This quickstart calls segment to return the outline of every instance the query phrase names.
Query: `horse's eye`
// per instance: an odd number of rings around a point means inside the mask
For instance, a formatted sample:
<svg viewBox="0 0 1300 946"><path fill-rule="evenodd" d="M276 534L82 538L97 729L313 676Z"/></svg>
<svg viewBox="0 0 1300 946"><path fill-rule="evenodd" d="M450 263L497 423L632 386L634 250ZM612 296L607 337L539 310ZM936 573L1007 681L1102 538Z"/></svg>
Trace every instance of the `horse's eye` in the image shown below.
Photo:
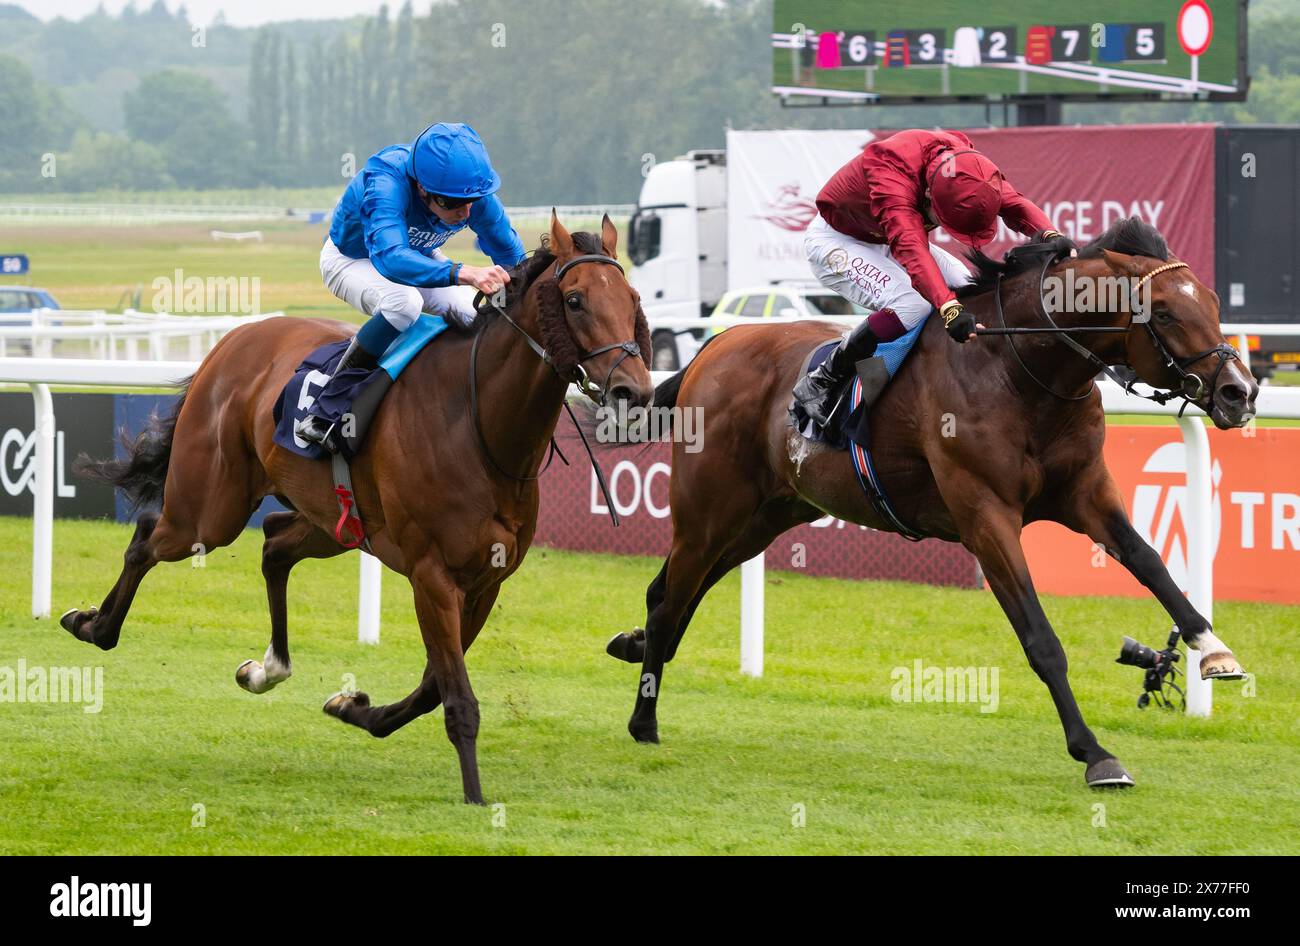
<svg viewBox="0 0 1300 946"><path fill-rule="evenodd" d="M1167 310L1161 309L1155 311L1155 316L1158 322L1163 324L1167 324L1173 321L1173 315Z"/></svg>
<svg viewBox="0 0 1300 946"><path fill-rule="evenodd" d="M575 294L568 296L566 300L568 307L572 310L576 311L580 309L582 305L581 297Z"/></svg>

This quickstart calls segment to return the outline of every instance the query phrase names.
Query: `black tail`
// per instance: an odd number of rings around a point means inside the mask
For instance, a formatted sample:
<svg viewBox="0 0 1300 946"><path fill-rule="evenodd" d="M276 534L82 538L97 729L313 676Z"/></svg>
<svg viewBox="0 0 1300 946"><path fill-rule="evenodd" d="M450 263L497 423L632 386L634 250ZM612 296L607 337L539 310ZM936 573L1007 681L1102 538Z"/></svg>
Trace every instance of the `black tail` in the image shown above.
<svg viewBox="0 0 1300 946"><path fill-rule="evenodd" d="M95 460L82 453L73 464L74 473L92 481L108 484L123 490L133 511L139 508L160 505L170 459L175 425L192 377L180 382L181 394L172 412L165 417L152 414L145 428L132 443L122 430L119 437L128 454L125 459Z"/></svg>
<svg viewBox="0 0 1300 946"><path fill-rule="evenodd" d="M657 386L654 393L653 405L656 407L671 408L675 406L685 374L692 365L688 365ZM696 357L719 335L714 334L707 338L696 353Z"/></svg>

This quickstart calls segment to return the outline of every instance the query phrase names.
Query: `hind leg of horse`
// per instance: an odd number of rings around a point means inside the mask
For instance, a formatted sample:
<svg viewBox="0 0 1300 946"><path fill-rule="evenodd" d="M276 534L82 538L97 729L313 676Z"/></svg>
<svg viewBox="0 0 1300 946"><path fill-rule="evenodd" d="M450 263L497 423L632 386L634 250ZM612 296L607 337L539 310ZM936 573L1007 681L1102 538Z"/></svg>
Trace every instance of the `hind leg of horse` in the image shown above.
<svg viewBox="0 0 1300 946"><path fill-rule="evenodd" d="M709 523L709 534L730 536L731 540L720 551L712 550L693 533L675 535L673 548L660 574L646 593L649 612L645 631L638 643L634 637L631 646L642 649L642 670L635 707L627 728L639 742L658 742L657 721L657 704L662 685L664 664L674 656L695 611L707 591L731 570L763 551L778 535L798 522L809 518L803 505L784 501L762 507L746 516L743 512L746 497L740 497L740 501L730 504L736 519L733 528L726 528L716 520ZM681 521L698 521L684 516Z"/></svg>
<svg viewBox="0 0 1300 946"><path fill-rule="evenodd" d="M1067 749L1071 757L1086 764L1085 780L1092 787L1133 785L1133 781L1116 758L1102 747L1083 719L1067 678L1068 659L1037 598L1020 541L1021 513L1006 506L997 497L981 488L975 478L954 473L944 497L958 524L964 544L977 556L992 591L1012 624L1032 668L1049 690L1065 732Z"/></svg>
<svg viewBox="0 0 1300 946"><path fill-rule="evenodd" d="M236 680L240 687L252 693L265 693L289 677L292 671L287 639L287 585L290 572L297 563L307 558L329 558L346 551L332 536L296 512L278 512L267 515L263 522L264 540L262 555L262 572L265 580L271 619L271 639L262 661L246 660L236 670Z"/></svg>
<svg viewBox="0 0 1300 946"><path fill-rule="evenodd" d="M1120 494L1108 472L1103 467L1091 480L1071 488L1072 505L1062 519L1065 525L1092 538L1101 548L1126 567L1159 601L1174 621L1188 647L1201 651L1200 672L1204 679L1239 679L1246 674L1229 647L1214 634L1210 624L1191 604L1174 582L1160 556L1138 533L1129 520Z"/></svg>
<svg viewBox="0 0 1300 946"><path fill-rule="evenodd" d="M810 506L789 501L761 510L751 522L745 534L710 570L678 623L677 631L665 655L665 662L672 661L697 608L709 590L731 570L765 550L779 534L800 523L816 518L820 514ZM630 663L640 663L644 660L646 633L645 628L636 628L630 632L621 632L608 642L606 650L610 655ZM653 613L665 597L667 585L668 560L666 560L647 590L646 601L647 615Z"/></svg>
<svg viewBox="0 0 1300 946"><path fill-rule="evenodd" d="M60 619L60 625L78 638L108 651L117 645L123 623L140 583L156 563L164 561L178 561L195 554L196 550L208 551L229 543L239 531L237 527L232 535L221 535L222 540L211 545L201 545L194 531L170 518L165 507L163 514L147 513L139 517L132 539L124 555L124 566L118 580L99 607L65 612Z"/></svg>

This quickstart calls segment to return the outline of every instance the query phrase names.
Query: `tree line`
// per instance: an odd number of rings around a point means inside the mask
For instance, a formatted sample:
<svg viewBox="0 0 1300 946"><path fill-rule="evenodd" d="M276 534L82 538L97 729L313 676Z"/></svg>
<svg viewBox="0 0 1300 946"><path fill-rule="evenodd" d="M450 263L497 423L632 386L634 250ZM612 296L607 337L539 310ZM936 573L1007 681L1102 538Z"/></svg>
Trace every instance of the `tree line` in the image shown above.
<svg viewBox="0 0 1300 946"><path fill-rule="evenodd" d="M373 17L274 25L248 31L216 24L196 44L196 31L157 0L146 12L112 17L101 10L80 22L31 23L0 3L0 28L44 51L34 63L0 52L0 192L339 185L383 145L409 141L431 121L468 121L481 133L505 182L502 197L514 204L631 202L649 161L667 160L691 148L722 147L726 128L980 126L987 117L978 105L784 110L769 92L771 0L662 0L634 6L620 0L440 0L419 16L408 1L392 16L386 6ZM1214 120L1300 122L1300 14L1283 5L1251 19L1251 100L1246 103L1067 105L1067 122ZM130 45L120 54L83 34L114 34L153 35L148 70L118 96L86 97L77 83L110 83L97 68L129 66ZM107 129L87 116L120 108L120 128ZM62 56L48 57L53 29Z"/></svg>

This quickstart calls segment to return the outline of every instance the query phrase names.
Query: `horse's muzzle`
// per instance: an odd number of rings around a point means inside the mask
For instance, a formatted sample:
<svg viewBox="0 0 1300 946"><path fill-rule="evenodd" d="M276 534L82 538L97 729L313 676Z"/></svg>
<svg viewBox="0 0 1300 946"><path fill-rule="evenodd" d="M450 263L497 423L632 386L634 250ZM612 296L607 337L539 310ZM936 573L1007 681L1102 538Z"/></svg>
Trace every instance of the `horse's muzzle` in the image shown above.
<svg viewBox="0 0 1300 946"><path fill-rule="evenodd" d="M1201 405L1219 429L1241 428L1256 416L1255 401L1259 388L1250 373L1238 362L1233 362L1226 366L1212 395L1208 399L1209 405Z"/></svg>

